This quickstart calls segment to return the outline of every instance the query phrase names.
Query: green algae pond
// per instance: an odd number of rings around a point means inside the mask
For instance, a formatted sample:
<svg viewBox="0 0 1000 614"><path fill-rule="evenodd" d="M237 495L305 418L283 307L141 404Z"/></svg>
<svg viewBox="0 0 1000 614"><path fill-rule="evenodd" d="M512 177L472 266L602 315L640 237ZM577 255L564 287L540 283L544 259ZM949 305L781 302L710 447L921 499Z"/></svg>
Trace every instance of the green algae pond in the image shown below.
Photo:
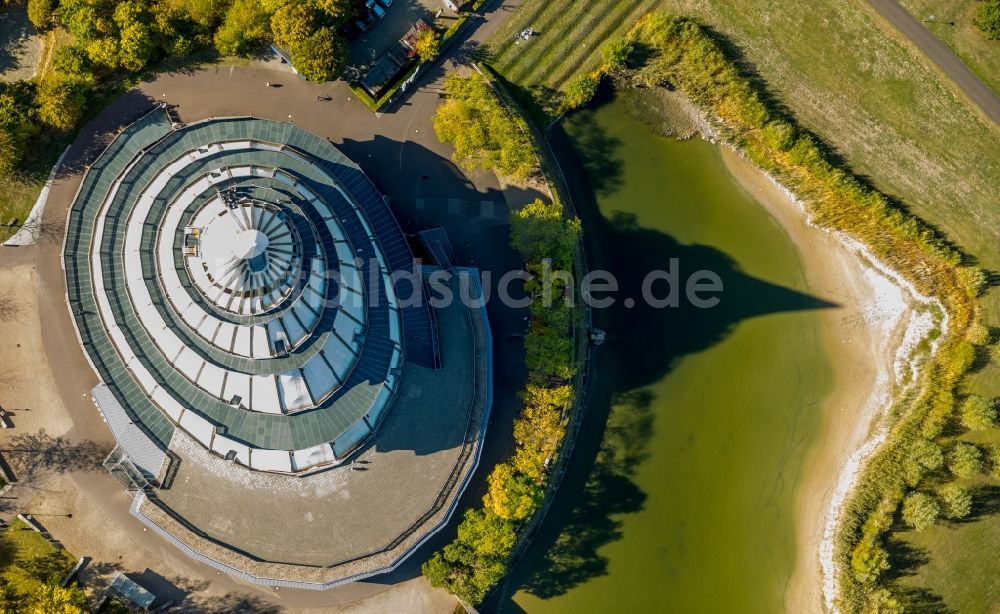
<svg viewBox="0 0 1000 614"><path fill-rule="evenodd" d="M699 138L683 141L660 136L649 121L638 120L628 94L602 94L602 101L565 119L551 137L584 226L588 266L613 272L621 286L614 307L593 310L594 325L608 333L606 343L596 350L591 376L590 399L568 473L543 526L510 577L500 608L503 612L558 613L601 612L717 612L770 613L784 611L784 591L795 564L795 494L804 459L821 428L821 406L832 385L832 369L819 341L820 310L833 307L811 296L795 246L765 209L740 188L723 163L720 148ZM675 257L681 281L699 269L715 272L725 285L714 308L697 308L682 299L679 307L652 308L638 298L647 272L666 268Z"/></svg>

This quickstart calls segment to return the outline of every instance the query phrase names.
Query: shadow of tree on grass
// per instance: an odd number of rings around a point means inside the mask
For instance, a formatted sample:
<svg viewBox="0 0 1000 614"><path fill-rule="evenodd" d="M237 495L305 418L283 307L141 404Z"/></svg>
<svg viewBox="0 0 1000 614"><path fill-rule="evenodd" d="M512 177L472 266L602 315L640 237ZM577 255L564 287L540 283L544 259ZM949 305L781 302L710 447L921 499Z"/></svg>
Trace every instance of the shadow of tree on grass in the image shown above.
<svg viewBox="0 0 1000 614"><path fill-rule="evenodd" d="M891 538L887 541L886 548L889 558L889 568L884 575L887 581L892 581L907 576L914 575L918 569L929 561L929 554L927 550L919 547L903 539Z"/></svg>

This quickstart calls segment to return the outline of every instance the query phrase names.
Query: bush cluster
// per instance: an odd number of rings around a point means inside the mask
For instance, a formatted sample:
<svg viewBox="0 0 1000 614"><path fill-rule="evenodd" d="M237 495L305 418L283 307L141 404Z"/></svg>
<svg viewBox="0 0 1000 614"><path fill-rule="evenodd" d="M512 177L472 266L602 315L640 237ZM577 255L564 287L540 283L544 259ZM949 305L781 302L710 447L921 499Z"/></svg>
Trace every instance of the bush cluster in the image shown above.
<svg viewBox="0 0 1000 614"><path fill-rule="evenodd" d="M986 38L995 40L1000 38L1000 0L983 0L978 5L974 19L974 23L980 30Z"/></svg>
<svg viewBox="0 0 1000 614"><path fill-rule="evenodd" d="M554 304L548 305L539 288L528 288L535 296L531 306L531 321L525 341L529 371L528 383L522 393L523 409L514 424L515 450L508 460L497 465L488 478L488 488L481 508L468 510L459 525L457 538L423 564L423 573L434 586L445 588L467 603L478 604L503 577L519 531L542 503L548 479L548 469L565 435L565 412L573 401L574 389L567 381L575 371L572 343L572 311L557 290ZM550 262L561 270L571 270L574 250L580 234L579 220L566 218L561 205L537 200L514 213L511 224L511 243L524 257L528 270L536 270Z"/></svg>
<svg viewBox="0 0 1000 614"><path fill-rule="evenodd" d="M501 177L509 177L520 180L528 178L536 169L537 159L523 120L508 111L482 75L475 73L468 77L461 77L454 73L447 77L444 84L447 100L437 108L434 118L434 129L440 141L454 145L455 150L453 157L457 164L467 172L482 170L492 171Z"/></svg>

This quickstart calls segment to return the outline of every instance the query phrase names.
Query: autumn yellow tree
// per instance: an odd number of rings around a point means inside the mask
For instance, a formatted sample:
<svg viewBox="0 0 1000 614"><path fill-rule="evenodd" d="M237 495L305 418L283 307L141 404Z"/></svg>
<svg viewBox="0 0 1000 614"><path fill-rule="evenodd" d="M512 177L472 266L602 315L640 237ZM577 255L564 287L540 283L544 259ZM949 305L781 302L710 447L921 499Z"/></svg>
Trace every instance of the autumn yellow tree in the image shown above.
<svg viewBox="0 0 1000 614"><path fill-rule="evenodd" d="M417 38L414 44L416 53L422 61L427 62L433 61L439 56L441 47L441 40L439 35L432 29L428 28L423 30Z"/></svg>

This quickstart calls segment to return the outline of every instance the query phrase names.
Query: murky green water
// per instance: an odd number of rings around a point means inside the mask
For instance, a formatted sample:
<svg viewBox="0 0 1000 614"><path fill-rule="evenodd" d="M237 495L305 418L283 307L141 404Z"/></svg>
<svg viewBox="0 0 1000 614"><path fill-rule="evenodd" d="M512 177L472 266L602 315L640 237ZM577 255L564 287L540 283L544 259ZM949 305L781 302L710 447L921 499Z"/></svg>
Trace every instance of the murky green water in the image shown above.
<svg viewBox="0 0 1000 614"><path fill-rule="evenodd" d="M715 309L623 307L595 311L595 325L608 331L608 343L596 353L594 394L573 459L573 467L536 542L511 579L518 591L503 603L504 612L714 612L769 613L783 611L783 593L794 564L793 497L803 459L820 426L819 403L830 387L831 370L818 344L818 310L830 307L810 298L796 250L768 213L741 190L725 169L718 148L699 140L680 142L656 136L617 99L569 118L565 128L591 186L574 194L587 232L586 244L591 267L613 270L623 285L620 297L636 296L646 271L666 267L670 258L679 258L681 281L698 268L716 272L726 286ZM573 152L557 143L561 159L574 157Z"/></svg>

